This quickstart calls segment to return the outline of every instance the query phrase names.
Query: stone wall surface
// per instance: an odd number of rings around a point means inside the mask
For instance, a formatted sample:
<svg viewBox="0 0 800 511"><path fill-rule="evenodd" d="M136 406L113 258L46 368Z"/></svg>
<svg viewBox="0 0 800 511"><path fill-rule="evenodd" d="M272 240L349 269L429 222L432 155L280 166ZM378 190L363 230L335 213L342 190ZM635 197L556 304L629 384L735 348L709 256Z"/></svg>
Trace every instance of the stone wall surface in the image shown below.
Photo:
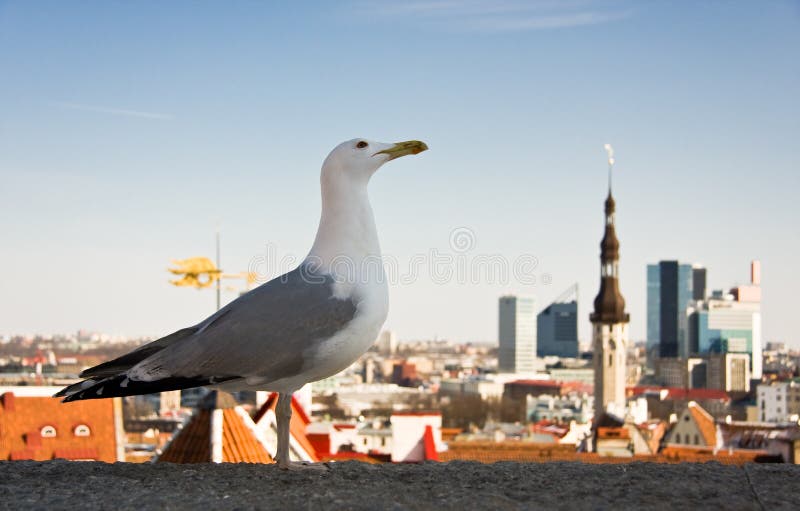
<svg viewBox="0 0 800 511"><path fill-rule="evenodd" d="M759 510L800 509L800 467L791 465L766 465L724 466L716 463L671 465L643 463L595 465L565 462L539 464L454 462L396 465L370 465L357 462L333 463L325 470L282 471L273 465L237 464L201 464L193 465L74 462L59 461L35 462L0 462L0 509L161 510L308 509L401 510L444 509L449 510L496 509L500 510L537 509L727 509Z"/></svg>

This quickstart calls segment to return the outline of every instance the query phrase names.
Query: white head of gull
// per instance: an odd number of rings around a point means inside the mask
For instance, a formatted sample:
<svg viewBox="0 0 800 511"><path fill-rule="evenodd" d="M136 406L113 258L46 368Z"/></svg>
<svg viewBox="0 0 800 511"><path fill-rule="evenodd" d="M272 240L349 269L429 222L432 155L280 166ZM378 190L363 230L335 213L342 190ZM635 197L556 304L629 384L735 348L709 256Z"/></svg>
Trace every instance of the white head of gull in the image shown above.
<svg viewBox="0 0 800 511"><path fill-rule="evenodd" d="M282 468L296 468L290 461L289 438L292 393L307 383L334 375L352 364L375 340L388 314L388 295L377 232L367 190L370 178L384 163L406 155L417 154L428 149L423 142L380 143L364 139L355 139L339 144L325 159L321 170L322 213L316 237L308 256L295 270L274 279L241 296L200 323L165 336L118 358L88 369L81 374L83 381L66 387L56 395L70 401L144 394L197 387L209 387L227 390L265 390L279 393L276 409L278 431L276 452L270 452Z"/></svg>

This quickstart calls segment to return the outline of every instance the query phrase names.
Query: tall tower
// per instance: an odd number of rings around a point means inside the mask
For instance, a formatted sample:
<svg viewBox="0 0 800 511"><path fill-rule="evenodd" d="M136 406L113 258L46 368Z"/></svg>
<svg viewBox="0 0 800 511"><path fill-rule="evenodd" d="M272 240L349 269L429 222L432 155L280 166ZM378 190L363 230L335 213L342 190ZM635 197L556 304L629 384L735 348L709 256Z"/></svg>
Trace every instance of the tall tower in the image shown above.
<svg viewBox="0 0 800 511"><path fill-rule="evenodd" d="M537 331L535 305L534 299L530 297L521 297L509 295L501 297L499 301L499 341L498 368L500 372L515 373L533 373L536 369L536 351Z"/></svg>
<svg viewBox="0 0 800 511"><path fill-rule="evenodd" d="M611 173L614 161L610 146L605 146L609 153L609 188L605 206L605 233L600 245L601 249L601 281L599 293L594 301L594 311L589 315L593 328L593 363L595 383L594 388L596 417L607 410L610 406L621 411L626 405L625 393L626 371L626 350L629 343L628 332L629 315L625 311L625 301L619 290L619 279L618 265L620 244L615 233L615 204L611 189Z"/></svg>

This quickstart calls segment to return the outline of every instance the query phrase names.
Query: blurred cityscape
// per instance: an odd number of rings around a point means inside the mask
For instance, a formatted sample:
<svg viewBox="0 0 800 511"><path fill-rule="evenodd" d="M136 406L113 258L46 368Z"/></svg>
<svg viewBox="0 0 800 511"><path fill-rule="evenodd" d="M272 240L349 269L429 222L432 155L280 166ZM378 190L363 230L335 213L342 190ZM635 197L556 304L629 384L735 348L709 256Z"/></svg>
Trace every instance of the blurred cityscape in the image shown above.
<svg viewBox="0 0 800 511"><path fill-rule="evenodd" d="M690 461L799 463L800 451L800 352L778 342L764 342L761 333L761 269L759 261L750 261L750 283L716 290L706 288L712 268L671 260L656 261L640 269L647 274L647 339L629 340L623 279L617 269L621 244L615 229L616 204L609 190L601 245L599 290L587 313L592 321L592 339L582 344L578 338L579 304L576 284L550 304L540 304L531 296L502 296L497 300L498 328L498 345L465 344L443 339L401 340L401 332L384 331L368 352L344 372L308 385L295 395L291 430L293 459L309 461L361 460L370 463L462 460L539 462L571 460L595 463L644 460L668 463ZM265 392L227 393L197 389L152 395L61 404L52 394L76 380L81 370L120 355L152 339L131 339L83 331L45 336L6 335L0 338L0 460L55 459L148 462L272 462L276 448L275 395ZM743 275L749 261L742 260Z"/></svg>

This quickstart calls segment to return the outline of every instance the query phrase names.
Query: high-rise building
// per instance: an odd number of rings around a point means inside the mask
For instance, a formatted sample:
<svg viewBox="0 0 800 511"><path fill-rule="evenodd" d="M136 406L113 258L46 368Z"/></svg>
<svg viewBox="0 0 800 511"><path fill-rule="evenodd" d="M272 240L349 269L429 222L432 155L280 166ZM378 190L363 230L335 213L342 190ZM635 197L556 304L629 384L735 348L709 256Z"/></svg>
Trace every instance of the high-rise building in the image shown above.
<svg viewBox="0 0 800 511"><path fill-rule="evenodd" d="M692 352L688 342L688 315L690 307L694 300L701 300L705 297L706 279L706 269L698 265L681 264L677 261L661 261L657 264L647 265L647 347L659 346L658 353L660 358L687 358Z"/></svg>
<svg viewBox="0 0 800 511"><path fill-rule="evenodd" d="M698 265L694 265L692 270L693 280L693 293L692 300L701 300L705 299L706 295L707 269Z"/></svg>
<svg viewBox="0 0 800 511"><path fill-rule="evenodd" d="M760 298L760 263L754 260L751 264L751 284L734 287L728 294L716 290L708 299L697 303L695 309L688 318L689 344L697 353L745 353L750 356L750 373L753 379L761 379L763 356L762 350Z"/></svg>
<svg viewBox="0 0 800 511"><path fill-rule="evenodd" d="M534 298L528 297L521 297L509 295L499 298L499 343L498 368L500 372L517 373L534 372L536 367L536 344L537 330Z"/></svg>
<svg viewBox="0 0 800 511"><path fill-rule="evenodd" d="M381 332L376 342L376 346L379 352L384 355L393 355L396 353L398 345L397 337L394 331L386 330Z"/></svg>
<svg viewBox="0 0 800 511"><path fill-rule="evenodd" d="M620 411L626 407L625 385L626 381L626 353L629 342L628 324L630 315L625 312L625 301L620 292L618 266L620 245L615 232L615 202L612 196L609 180L609 192L605 204L605 233L600 245L601 249L601 283L599 292L594 301L594 310L590 316L593 328L593 365L595 377L594 393L595 399L595 412L597 416L610 408Z"/></svg>
<svg viewBox="0 0 800 511"><path fill-rule="evenodd" d="M723 353L721 354L709 354L706 359L707 361L707 388L728 391L748 392L750 389L751 374L749 366L750 357L746 354L730 353Z"/></svg>
<svg viewBox="0 0 800 511"><path fill-rule="evenodd" d="M542 357L548 356L569 357L575 358L579 356L578 341L577 316L578 309L577 298L577 284L575 284L537 315L537 356Z"/></svg>

